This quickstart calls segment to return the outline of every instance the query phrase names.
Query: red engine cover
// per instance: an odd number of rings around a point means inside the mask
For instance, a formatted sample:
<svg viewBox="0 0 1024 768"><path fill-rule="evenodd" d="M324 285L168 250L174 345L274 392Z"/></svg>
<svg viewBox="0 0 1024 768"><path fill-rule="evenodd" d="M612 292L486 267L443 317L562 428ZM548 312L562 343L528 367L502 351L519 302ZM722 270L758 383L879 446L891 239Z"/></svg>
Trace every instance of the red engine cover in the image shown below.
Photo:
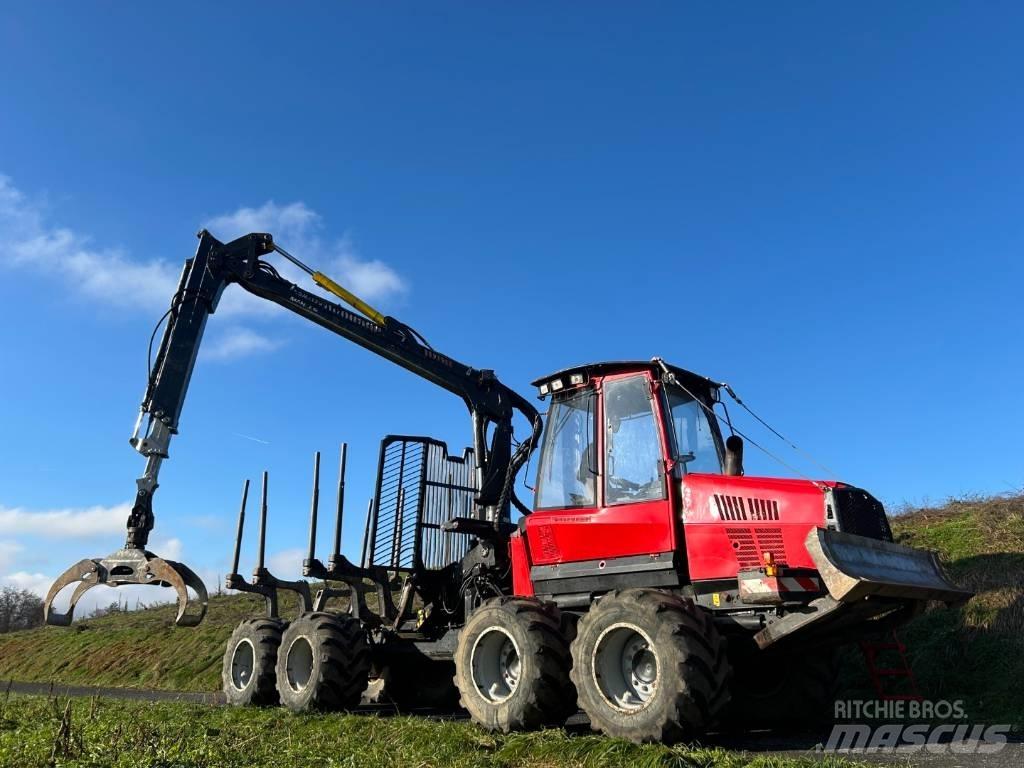
<svg viewBox="0 0 1024 768"><path fill-rule="evenodd" d="M776 563L794 568L815 568L803 544L807 534L813 527L825 527L825 507L824 488L835 484L776 478L726 476L710 474L690 474L682 482L682 513L689 574L692 580L731 578L741 569L764 565L764 554L769 551Z"/></svg>

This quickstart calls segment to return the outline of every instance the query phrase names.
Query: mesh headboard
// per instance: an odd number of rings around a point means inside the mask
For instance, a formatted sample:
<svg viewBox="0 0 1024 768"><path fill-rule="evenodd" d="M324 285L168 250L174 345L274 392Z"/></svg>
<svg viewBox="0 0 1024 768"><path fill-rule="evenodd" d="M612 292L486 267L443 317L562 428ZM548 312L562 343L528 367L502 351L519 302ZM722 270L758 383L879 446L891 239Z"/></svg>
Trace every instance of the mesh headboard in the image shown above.
<svg viewBox="0 0 1024 768"><path fill-rule="evenodd" d="M473 499L478 494L472 449L466 449L461 457L449 456L446 443L427 437L389 435L382 440L375 497L366 566L374 565L400 571L427 569L438 570L462 558L468 550L470 538L468 534L445 532L440 526L454 517L475 517Z"/></svg>

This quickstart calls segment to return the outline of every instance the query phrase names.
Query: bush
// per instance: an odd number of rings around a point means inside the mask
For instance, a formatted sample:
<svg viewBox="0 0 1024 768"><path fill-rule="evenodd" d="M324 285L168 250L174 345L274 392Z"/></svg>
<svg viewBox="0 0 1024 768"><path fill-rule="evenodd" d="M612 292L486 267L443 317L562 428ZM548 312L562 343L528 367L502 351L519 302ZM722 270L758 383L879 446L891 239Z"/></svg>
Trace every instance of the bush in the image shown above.
<svg viewBox="0 0 1024 768"><path fill-rule="evenodd" d="M10 587L4 587L0 593L0 634L37 627L43 625L43 601L36 595L26 590L20 590Z"/></svg>

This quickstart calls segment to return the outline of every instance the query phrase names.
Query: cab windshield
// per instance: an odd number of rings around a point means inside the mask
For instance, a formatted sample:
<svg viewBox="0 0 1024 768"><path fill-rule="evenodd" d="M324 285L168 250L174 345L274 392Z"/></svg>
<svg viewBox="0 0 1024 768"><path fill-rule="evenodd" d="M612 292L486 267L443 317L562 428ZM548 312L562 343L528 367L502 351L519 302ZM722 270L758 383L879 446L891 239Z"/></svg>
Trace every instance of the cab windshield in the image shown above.
<svg viewBox="0 0 1024 768"><path fill-rule="evenodd" d="M666 390L672 422L676 460L683 464L687 473L722 473L722 464L719 442L706 410L703 405L680 387L669 385Z"/></svg>

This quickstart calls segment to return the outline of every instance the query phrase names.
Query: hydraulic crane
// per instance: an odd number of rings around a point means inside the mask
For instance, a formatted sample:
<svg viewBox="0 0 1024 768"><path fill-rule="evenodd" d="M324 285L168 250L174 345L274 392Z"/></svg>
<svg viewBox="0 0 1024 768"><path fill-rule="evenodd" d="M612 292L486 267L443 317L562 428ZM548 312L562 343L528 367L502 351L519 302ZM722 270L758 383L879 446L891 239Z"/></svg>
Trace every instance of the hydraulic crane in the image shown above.
<svg viewBox="0 0 1024 768"><path fill-rule="evenodd" d="M462 398L471 413L476 479L476 521L497 528L508 524L511 504L528 513L514 493L513 482L540 434L541 420L533 405L499 381L492 370L474 368L434 350L415 330L392 317L387 317L319 271L314 270L276 244L271 234L254 232L224 244L203 229L195 256L186 261L167 315L167 322L129 443L147 460L143 474L137 479L135 500L127 521L127 535L124 547L103 559L84 559L67 570L52 586L44 604L48 624L70 625L75 605L87 590L97 585L160 584L174 588L178 598L177 623L188 627L201 622L209 599L201 579L186 565L161 558L145 548L154 523L153 496L158 487L161 464L168 458L171 437L178 432L180 416L209 316L215 312L223 292L231 283L283 307L383 357ZM358 310L359 315L282 277L273 265L262 258L276 252L308 274L317 285ZM531 428L530 437L513 448L513 416L519 411ZM53 611L53 600L65 587L78 581L65 614ZM188 587L197 594L198 611L188 611Z"/></svg>

